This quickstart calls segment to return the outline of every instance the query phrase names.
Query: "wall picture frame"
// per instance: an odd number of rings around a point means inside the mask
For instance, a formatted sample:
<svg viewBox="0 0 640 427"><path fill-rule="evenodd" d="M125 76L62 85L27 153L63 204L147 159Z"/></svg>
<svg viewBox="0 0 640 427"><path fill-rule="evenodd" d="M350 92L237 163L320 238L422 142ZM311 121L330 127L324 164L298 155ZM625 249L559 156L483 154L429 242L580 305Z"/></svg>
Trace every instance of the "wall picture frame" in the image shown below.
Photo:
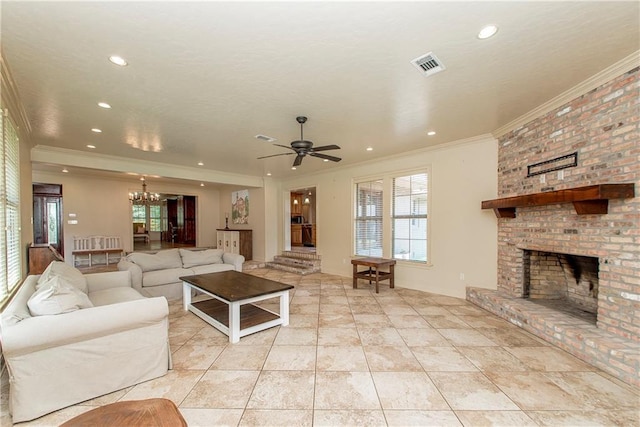
<svg viewBox="0 0 640 427"><path fill-rule="evenodd" d="M240 190L238 191L232 192L232 224L248 224L249 218L249 190Z"/></svg>

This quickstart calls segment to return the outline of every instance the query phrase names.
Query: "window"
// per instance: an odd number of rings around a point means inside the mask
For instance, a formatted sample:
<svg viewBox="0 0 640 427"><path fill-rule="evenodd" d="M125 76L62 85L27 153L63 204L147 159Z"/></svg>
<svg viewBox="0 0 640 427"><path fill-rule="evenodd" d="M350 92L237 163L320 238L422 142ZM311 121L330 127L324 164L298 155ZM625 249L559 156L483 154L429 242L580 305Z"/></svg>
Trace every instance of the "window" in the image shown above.
<svg viewBox="0 0 640 427"><path fill-rule="evenodd" d="M162 231L161 220L161 205L149 205L149 231Z"/></svg>
<svg viewBox="0 0 640 427"><path fill-rule="evenodd" d="M17 134L4 109L0 108L4 113L0 114L0 129L1 133L0 162L0 229L5 231L0 236L0 252L2 256L0 263L0 302L3 302L20 282L22 269L20 251L21 244L20 239L20 203L19 160L19 142Z"/></svg>
<svg viewBox="0 0 640 427"><path fill-rule="evenodd" d="M355 234L355 255L383 257L382 234L383 236L383 180L376 180L356 184Z"/></svg>
<svg viewBox="0 0 640 427"><path fill-rule="evenodd" d="M146 207L147 206L143 205L134 204L132 207L133 219L133 223L139 223L147 225L146 224Z"/></svg>
<svg viewBox="0 0 640 427"><path fill-rule="evenodd" d="M134 204L132 207L132 219L134 224L144 224L145 230L154 231L162 231L161 205L156 205Z"/></svg>
<svg viewBox="0 0 640 427"><path fill-rule="evenodd" d="M428 172L423 170L401 174L390 174L374 180L355 183L354 238L354 255L392 258L401 260L425 263L428 261Z"/></svg>
<svg viewBox="0 0 640 427"><path fill-rule="evenodd" d="M393 246L392 250L393 258L406 260L427 262L427 173L411 175L393 178L392 239Z"/></svg>

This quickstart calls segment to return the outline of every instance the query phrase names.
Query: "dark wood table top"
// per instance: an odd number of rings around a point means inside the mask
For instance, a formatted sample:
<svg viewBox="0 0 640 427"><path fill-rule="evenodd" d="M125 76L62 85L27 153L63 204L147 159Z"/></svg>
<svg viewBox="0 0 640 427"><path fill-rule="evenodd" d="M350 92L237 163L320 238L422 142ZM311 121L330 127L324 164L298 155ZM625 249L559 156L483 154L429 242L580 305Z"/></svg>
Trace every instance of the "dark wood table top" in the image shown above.
<svg viewBox="0 0 640 427"><path fill-rule="evenodd" d="M234 271L226 271L222 272L180 277L180 279L206 291L227 301L232 302L283 291L289 290L294 288L294 286L247 274Z"/></svg>
<svg viewBox="0 0 640 427"><path fill-rule="evenodd" d="M363 258L357 258L351 260L351 264L356 265L362 265L371 267L385 265L392 265L396 264L396 260L392 259L388 259L375 257L367 257Z"/></svg>

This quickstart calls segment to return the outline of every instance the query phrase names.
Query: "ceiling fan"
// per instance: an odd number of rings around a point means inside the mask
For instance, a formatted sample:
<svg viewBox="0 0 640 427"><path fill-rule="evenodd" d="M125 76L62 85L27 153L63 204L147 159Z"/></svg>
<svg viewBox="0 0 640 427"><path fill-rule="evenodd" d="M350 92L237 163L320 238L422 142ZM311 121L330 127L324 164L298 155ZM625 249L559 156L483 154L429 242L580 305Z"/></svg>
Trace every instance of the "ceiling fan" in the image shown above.
<svg viewBox="0 0 640 427"><path fill-rule="evenodd" d="M297 155L293 163L293 167L299 166L302 162L303 158L307 155L335 162L339 162L341 158L318 153L320 151L325 151L329 150L340 149L340 147L336 145L328 145L317 147L313 147L313 142L303 139L303 124L307 121L307 117L303 116L297 116L296 121L300 124L301 130L301 135L300 140L292 141L290 147L278 144L274 144L274 145L289 149L293 151L292 153L284 153L260 157L257 159L262 159L271 157L296 154Z"/></svg>

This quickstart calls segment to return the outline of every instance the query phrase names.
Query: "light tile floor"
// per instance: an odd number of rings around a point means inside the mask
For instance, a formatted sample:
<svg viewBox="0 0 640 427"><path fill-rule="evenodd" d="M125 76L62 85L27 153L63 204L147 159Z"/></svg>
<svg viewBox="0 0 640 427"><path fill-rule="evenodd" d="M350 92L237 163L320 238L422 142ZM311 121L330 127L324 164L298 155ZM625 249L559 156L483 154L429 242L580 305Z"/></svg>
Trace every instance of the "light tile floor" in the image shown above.
<svg viewBox="0 0 640 427"><path fill-rule="evenodd" d="M363 280L357 290L352 289L350 278L321 274L300 276L276 270L256 269L249 273L294 285L291 298L289 326L273 328L241 339L240 343L231 346L225 336L190 313L184 313L179 302L170 303L170 336L174 367L166 376L61 410L20 426L48 426L57 425L87 410L115 401L163 397L175 401L190 426L386 426L486 426L573 425L640 426L640 391L608 375L464 300L411 290L382 286L379 295ZM7 385L2 388L2 425L11 425L7 412ZM266 303L277 310L276 303Z"/></svg>

